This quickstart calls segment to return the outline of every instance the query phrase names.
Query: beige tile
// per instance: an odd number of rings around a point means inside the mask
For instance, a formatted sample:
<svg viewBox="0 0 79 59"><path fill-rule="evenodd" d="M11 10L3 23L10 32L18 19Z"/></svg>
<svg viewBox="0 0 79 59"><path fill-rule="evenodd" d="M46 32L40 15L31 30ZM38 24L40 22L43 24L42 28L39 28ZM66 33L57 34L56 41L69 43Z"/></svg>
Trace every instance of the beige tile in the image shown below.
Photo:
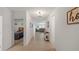
<svg viewBox="0 0 79 59"><path fill-rule="evenodd" d="M53 48L53 47L51 43L49 41L41 40L40 39L39 35L35 37L38 39L33 40L35 39L32 39L28 46L23 47L22 41L23 42L22 40L18 41L17 42L12 48L8 49L8 51L55 51L57 49Z"/></svg>
<svg viewBox="0 0 79 59"><path fill-rule="evenodd" d="M22 42L19 42L19 44L17 44L11 48L12 48L8 49L8 51L55 51L55 48L53 48L53 46L48 42L45 41L43 44L40 40L41 43L39 43L39 41L38 41L37 42L33 40L33 41L30 42L30 44L28 46L25 46L24 48L22 44ZM38 42L38 43L37 43Z"/></svg>

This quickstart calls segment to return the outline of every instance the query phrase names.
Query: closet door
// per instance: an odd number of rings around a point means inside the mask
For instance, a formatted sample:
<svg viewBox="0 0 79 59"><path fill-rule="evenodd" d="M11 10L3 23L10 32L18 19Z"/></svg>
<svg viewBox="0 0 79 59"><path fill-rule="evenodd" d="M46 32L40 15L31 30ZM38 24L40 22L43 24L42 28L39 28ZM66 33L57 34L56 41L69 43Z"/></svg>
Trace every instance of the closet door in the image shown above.
<svg viewBox="0 0 79 59"><path fill-rule="evenodd" d="M2 50L2 16L0 16L0 50Z"/></svg>

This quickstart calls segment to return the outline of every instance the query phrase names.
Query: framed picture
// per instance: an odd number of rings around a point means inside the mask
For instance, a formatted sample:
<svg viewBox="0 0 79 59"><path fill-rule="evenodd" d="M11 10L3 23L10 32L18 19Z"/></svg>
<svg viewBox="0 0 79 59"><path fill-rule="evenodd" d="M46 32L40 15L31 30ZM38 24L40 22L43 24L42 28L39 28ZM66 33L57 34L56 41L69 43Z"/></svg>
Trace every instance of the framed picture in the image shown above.
<svg viewBox="0 0 79 59"><path fill-rule="evenodd" d="M79 7L76 7L71 10L67 12L67 24L78 24L79 22Z"/></svg>

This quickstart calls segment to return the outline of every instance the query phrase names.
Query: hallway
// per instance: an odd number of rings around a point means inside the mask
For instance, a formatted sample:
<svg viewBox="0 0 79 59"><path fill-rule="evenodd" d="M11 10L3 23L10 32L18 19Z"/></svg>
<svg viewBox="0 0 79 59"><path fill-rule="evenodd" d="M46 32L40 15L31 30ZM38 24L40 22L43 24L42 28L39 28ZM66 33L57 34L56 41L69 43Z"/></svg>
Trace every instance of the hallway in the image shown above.
<svg viewBox="0 0 79 59"><path fill-rule="evenodd" d="M28 46L23 47L22 42L22 40L12 47L13 48L8 49L8 51L55 51L55 47L54 49L53 47L49 41L41 40L42 33L36 33L36 36L35 41L33 38L32 40L29 44Z"/></svg>

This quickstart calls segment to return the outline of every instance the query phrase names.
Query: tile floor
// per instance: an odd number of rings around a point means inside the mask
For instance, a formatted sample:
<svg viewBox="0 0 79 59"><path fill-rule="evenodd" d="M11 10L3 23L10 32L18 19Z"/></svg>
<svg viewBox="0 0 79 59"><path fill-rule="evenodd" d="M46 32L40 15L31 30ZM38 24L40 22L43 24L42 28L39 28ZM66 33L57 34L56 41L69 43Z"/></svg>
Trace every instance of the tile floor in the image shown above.
<svg viewBox="0 0 79 59"><path fill-rule="evenodd" d="M43 36L42 37L42 39L40 35L42 35L44 34L42 33L36 33L36 38L31 40L31 41L27 46L23 46L22 42L23 42L21 38L21 40L17 40L14 46L7 50L10 51L55 51L57 49L53 48L53 47L49 41L47 41L43 40Z"/></svg>

